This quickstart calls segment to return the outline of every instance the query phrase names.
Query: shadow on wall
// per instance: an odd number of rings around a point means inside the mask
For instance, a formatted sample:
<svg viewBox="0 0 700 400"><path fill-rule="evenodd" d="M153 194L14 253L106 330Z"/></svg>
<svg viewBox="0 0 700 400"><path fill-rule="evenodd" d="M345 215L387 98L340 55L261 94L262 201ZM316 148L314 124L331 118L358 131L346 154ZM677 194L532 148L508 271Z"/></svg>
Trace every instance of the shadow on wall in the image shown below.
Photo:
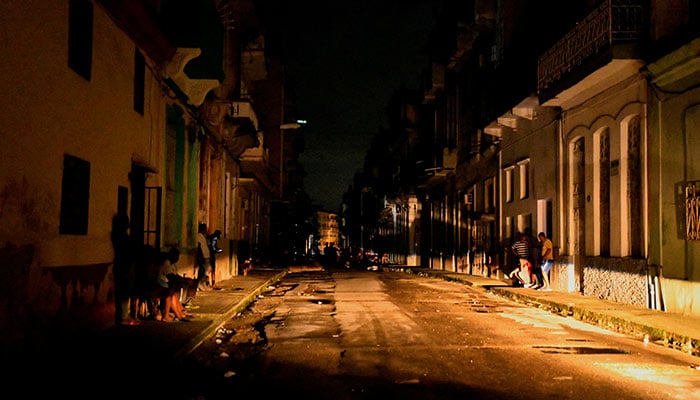
<svg viewBox="0 0 700 400"><path fill-rule="evenodd" d="M111 263L42 267L40 276L35 276L36 282L31 281L31 270L36 261L36 250L33 244L18 246L8 244L0 249L0 259L3 265L0 271L0 288L2 295L0 302L0 346L3 354L40 351L55 340L104 328L114 321L114 307L112 289L109 284L111 277Z"/></svg>

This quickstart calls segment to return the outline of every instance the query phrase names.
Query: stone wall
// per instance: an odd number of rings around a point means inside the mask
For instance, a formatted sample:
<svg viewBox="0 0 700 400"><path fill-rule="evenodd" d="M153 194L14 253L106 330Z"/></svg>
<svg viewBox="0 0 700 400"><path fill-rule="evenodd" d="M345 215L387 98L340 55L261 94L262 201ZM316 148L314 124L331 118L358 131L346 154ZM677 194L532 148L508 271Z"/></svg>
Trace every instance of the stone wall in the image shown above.
<svg viewBox="0 0 700 400"><path fill-rule="evenodd" d="M572 256L564 256L557 259L550 273L550 280L552 288L559 291L580 292L584 295L648 308L650 299L648 280L649 268L645 260L641 259L624 258L584 257L581 274L576 272Z"/></svg>
<svg viewBox="0 0 700 400"><path fill-rule="evenodd" d="M586 257L583 272L583 294L589 296L642 307L648 307L649 302L648 283L648 267L645 259L620 258Z"/></svg>

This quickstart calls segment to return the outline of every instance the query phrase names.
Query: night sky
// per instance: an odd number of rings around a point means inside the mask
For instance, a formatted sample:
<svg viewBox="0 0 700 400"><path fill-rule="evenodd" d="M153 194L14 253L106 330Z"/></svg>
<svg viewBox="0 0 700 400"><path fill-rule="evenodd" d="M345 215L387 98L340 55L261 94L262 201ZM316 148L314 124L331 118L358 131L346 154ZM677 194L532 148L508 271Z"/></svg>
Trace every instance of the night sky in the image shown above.
<svg viewBox="0 0 700 400"><path fill-rule="evenodd" d="M404 85L410 88L418 87L421 72L428 61L424 49L434 19L436 0L313 1L305 0L291 2L278 0L281 24L277 27L284 29L285 48L296 111L309 122L296 133L304 135L305 145L300 161L307 174L304 181L305 189L314 204L332 212L338 211L344 193L352 183L353 175L361 169L372 137L383 127L389 127L385 110L393 91Z"/></svg>

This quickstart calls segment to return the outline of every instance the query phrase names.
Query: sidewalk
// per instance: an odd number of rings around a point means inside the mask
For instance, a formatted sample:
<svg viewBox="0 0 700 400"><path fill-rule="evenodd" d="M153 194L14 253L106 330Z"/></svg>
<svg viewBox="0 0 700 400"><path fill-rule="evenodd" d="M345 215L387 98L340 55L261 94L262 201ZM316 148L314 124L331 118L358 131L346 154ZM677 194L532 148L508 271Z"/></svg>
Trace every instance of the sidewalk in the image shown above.
<svg viewBox="0 0 700 400"><path fill-rule="evenodd" d="M500 296L559 314L572 317L610 330L634 335L642 339L646 336L651 341L696 356L700 357L700 318L655 310L613 302L579 294L555 291L543 292L532 289L512 287L511 282L475 275L423 268L403 267L387 267L386 270L397 271L440 278L482 288Z"/></svg>

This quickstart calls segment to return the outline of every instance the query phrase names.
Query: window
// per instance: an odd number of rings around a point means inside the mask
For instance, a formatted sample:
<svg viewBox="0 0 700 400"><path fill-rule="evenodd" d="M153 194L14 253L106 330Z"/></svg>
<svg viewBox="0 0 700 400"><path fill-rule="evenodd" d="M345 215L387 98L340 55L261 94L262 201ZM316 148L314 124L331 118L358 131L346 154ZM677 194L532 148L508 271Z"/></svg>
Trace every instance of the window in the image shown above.
<svg viewBox="0 0 700 400"><path fill-rule="evenodd" d="M529 160L524 160L518 163L519 177L519 199L524 199L529 197Z"/></svg>
<svg viewBox="0 0 700 400"><path fill-rule="evenodd" d="M144 57L140 51L137 48L135 52L134 75L134 93L133 106L135 111L142 115L144 114L145 73L145 61Z"/></svg>
<svg viewBox="0 0 700 400"><path fill-rule="evenodd" d="M93 8L92 3L88 0L71 0L69 8L68 61L69 67L85 79L89 81L91 77L92 45L93 39Z"/></svg>
<svg viewBox="0 0 700 400"><path fill-rule="evenodd" d="M474 203L474 189L472 188L468 192L464 194L464 203L467 207L466 206L466 210L470 211L474 211L475 208Z"/></svg>
<svg viewBox="0 0 700 400"><path fill-rule="evenodd" d="M514 167L511 166L504 169L504 193L506 202L513 202L513 173Z"/></svg>
<svg viewBox="0 0 700 400"><path fill-rule="evenodd" d="M90 162L69 155L64 155L60 214L59 234L87 235L88 219L88 213L90 189Z"/></svg>

